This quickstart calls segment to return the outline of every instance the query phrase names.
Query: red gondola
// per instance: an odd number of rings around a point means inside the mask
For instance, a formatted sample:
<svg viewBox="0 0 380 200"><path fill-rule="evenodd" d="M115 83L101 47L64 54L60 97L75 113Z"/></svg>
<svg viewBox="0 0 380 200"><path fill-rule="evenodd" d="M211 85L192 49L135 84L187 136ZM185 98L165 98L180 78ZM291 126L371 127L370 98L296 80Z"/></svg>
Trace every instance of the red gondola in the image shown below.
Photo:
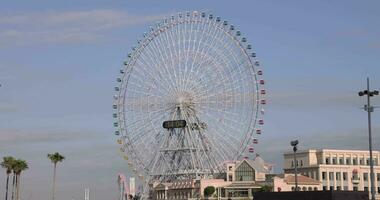
<svg viewBox="0 0 380 200"><path fill-rule="evenodd" d="M256 134L261 134L261 130L259 128L257 131L256 129Z"/></svg>
<svg viewBox="0 0 380 200"><path fill-rule="evenodd" d="M259 81L261 85L264 85L265 83L265 81L263 80L261 80Z"/></svg>
<svg viewBox="0 0 380 200"><path fill-rule="evenodd" d="M262 101L261 99L261 104L264 105L266 104L266 100L264 98Z"/></svg>
<svg viewBox="0 0 380 200"><path fill-rule="evenodd" d="M254 152L254 148L250 147L249 149L249 153L253 153Z"/></svg>
<svg viewBox="0 0 380 200"><path fill-rule="evenodd" d="M263 125L264 124L264 120L259 120L259 125Z"/></svg>
<svg viewBox="0 0 380 200"><path fill-rule="evenodd" d="M253 139L253 143L255 144L258 144L258 139Z"/></svg>
<svg viewBox="0 0 380 200"><path fill-rule="evenodd" d="M266 90L262 89L264 90L261 90L261 94L263 95L266 94Z"/></svg>
<svg viewBox="0 0 380 200"><path fill-rule="evenodd" d="M260 69L257 73L259 75L263 75L263 73Z"/></svg>

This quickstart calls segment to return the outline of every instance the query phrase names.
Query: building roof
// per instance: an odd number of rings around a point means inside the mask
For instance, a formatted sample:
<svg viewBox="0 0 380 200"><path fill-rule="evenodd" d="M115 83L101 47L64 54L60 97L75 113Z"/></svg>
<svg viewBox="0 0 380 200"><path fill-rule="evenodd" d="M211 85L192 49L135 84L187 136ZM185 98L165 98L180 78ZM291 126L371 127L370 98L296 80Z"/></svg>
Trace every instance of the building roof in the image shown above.
<svg viewBox="0 0 380 200"><path fill-rule="evenodd" d="M249 161L255 170L256 170L261 173L269 173L271 171L268 167L263 159L259 156L258 156L253 160L249 160Z"/></svg>
<svg viewBox="0 0 380 200"><path fill-rule="evenodd" d="M296 152L297 154L308 153L324 152L343 153L369 153L369 150L356 150L338 149L308 149L306 150L300 150ZM292 151L288 151L290 152L285 152L284 155L292 155L295 153ZM376 154L380 153L379 151L373 151L374 155L376 152Z"/></svg>
<svg viewBox="0 0 380 200"><path fill-rule="evenodd" d="M297 175L297 178L298 184L303 185L316 185L320 184L320 182L314 179L301 175ZM284 182L285 182L290 185L293 184L295 184L295 176L293 175L288 175L284 174L286 175L282 175L282 177L278 176L281 178L284 178Z"/></svg>
<svg viewBox="0 0 380 200"><path fill-rule="evenodd" d="M237 161L236 164L236 168L238 168L243 162L247 162L250 166L258 172L263 173L269 173L271 170L265 162L260 156L256 156L255 159L251 160L245 159L241 161Z"/></svg>
<svg viewBox="0 0 380 200"><path fill-rule="evenodd" d="M165 190L169 188L172 184L173 183L168 183L164 182L166 183L160 183L156 186L153 188L156 190Z"/></svg>
<svg viewBox="0 0 380 200"><path fill-rule="evenodd" d="M259 188L262 186L258 184L254 181L235 181L237 182L232 182L232 183L224 187L225 188Z"/></svg>

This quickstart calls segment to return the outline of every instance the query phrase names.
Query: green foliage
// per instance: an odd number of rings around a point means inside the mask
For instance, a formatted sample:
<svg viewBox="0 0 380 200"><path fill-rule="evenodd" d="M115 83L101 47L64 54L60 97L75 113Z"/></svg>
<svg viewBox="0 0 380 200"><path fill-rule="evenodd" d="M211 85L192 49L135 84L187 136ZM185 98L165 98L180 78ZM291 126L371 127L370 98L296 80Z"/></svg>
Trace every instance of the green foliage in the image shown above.
<svg viewBox="0 0 380 200"><path fill-rule="evenodd" d="M209 196L213 194L215 191L215 187L213 186L207 186L204 190L204 194L205 196Z"/></svg>
<svg viewBox="0 0 380 200"><path fill-rule="evenodd" d="M271 192L273 188L273 187L266 185L262 186L259 190L259 192Z"/></svg>
<svg viewBox="0 0 380 200"><path fill-rule="evenodd" d="M10 174L12 172L15 160L13 157L9 156L5 157L3 157L3 162L0 163L1 167L5 169L6 169L7 174Z"/></svg>
<svg viewBox="0 0 380 200"><path fill-rule="evenodd" d="M28 163L24 160L22 160L18 159L14 161L13 170L16 175L18 175L23 171L29 168L28 165Z"/></svg>
<svg viewBox="0 0 380 200"><path fill-rule="evenodd" d="M53 154L48 154L47 156L51 161L51 162L55 164L59 162L61 162L66 158L57 152Z"/></svg>

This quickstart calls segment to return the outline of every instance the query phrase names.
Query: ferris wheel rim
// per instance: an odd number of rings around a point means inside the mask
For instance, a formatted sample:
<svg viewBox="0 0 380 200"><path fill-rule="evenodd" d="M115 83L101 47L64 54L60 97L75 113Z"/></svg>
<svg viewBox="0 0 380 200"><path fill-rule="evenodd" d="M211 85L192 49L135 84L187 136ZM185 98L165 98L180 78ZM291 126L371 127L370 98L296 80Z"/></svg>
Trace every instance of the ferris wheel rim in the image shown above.
<svg viewBox="0 0 380 200"><path fill-rule="evenodd" d="M117 112L120 117L118 120L118 130L124 134L123 136L126 142L122 146L132 154L137 154L133 151L138 147L134 147L131 141L133 139L129 137L128 131L126 125L125 104L121 100L125 101L126 91L127 91L124 87L126 88L131 74L126 72L130 70L132 71L134 66L130 63L134 63L138 58L138 53L141 53L141 49L145 48L152 41L154 37L158 37L159 34L161 34L163 28L168 26L161 27L160 23L154 30L154 31L149 33L144 39L139 41L139 45L136 47L130 55L131 60L128 60L128 63L125 63L125 71L123 74L120 90L118 94L117 107L118 107ZM255 127L256 127L259 119L260 113L260 108L263 106L258 102L254 102L255 104L254 116L250 116L255 120L251 120L251 125L247 126L253 128L249 133L246 133L244 139L242 140L239 148L240 150L234 159L237 159L241 154L247 147L247 144L254 134ZM261 100L260 88L259 79L257 74L256 69L249 53L244 47L242 42L235 36L224 30L223 26L222 28L225 32L224 33L228 34L234 42L236 42L244 53L250 63L251 68L253 72L255 83L252 84L256 86L255 90L257 101ZM134 161L141 165L145 168L144 164L142 160ZM133 155L134 159L138 159L139 156ZM178 18L173 19L178 21ZM176 26L173 23L172 26ZM119 109L120 106L123 109ZM121 95L122 91L124 93ZM179 23L179 21L176 22ZM144 43L147 42L147 44Z"/></svg>

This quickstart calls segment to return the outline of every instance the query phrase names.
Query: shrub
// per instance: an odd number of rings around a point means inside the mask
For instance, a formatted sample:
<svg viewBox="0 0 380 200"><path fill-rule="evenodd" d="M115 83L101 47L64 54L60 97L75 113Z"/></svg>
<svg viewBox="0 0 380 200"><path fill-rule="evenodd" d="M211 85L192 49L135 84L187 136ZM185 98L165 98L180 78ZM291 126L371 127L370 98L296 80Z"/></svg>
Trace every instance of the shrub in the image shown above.
<svg viewBox="0 0 380 200"><path fill-rule="evenodd" d="M204 194L205 196L209 196L213 194L215 191L215 187L213 186L207 186L204 190Z"/></svg>

